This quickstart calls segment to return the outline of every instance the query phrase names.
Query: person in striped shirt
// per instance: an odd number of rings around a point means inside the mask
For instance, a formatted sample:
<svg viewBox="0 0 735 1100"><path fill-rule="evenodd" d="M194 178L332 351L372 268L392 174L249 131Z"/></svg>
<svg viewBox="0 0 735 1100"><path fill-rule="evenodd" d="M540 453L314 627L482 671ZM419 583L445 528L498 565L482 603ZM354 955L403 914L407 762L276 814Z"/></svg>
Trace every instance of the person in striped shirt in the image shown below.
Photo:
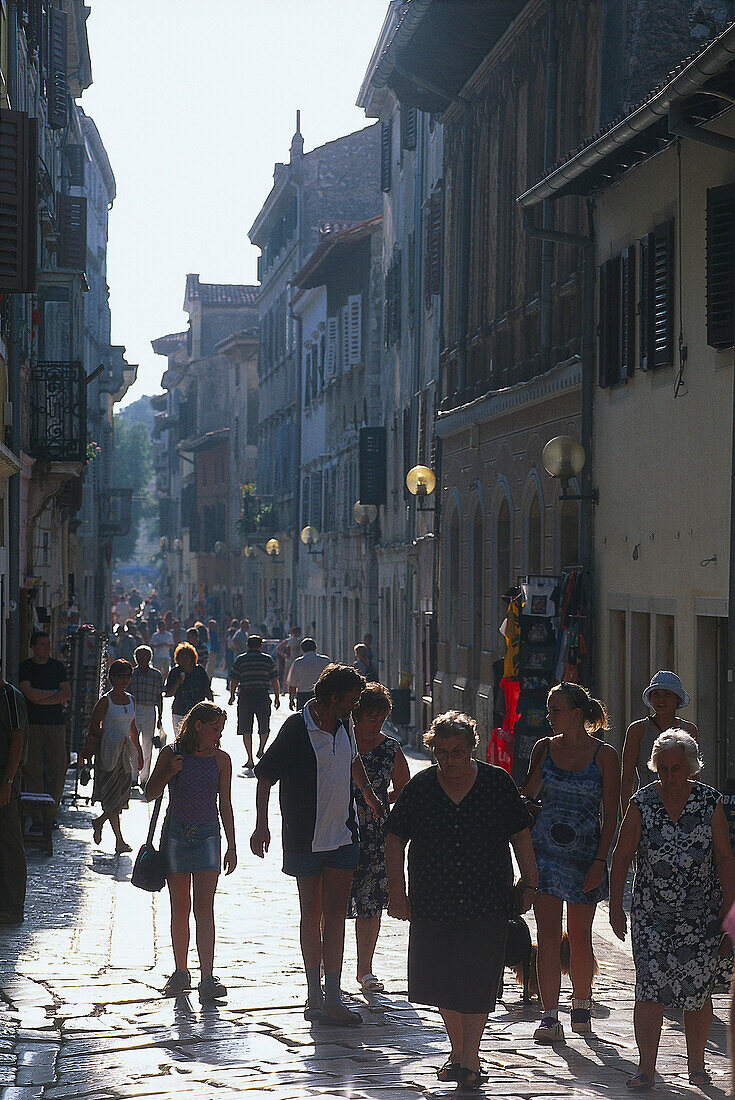
<svg viewBox="0 0 735 1100"><path fill-rule="evenodd" d="M252 740L254 720L257 716L259 741L258 758L262 756L269 736L271 706L270 691L273 691L276 708L280 700L280 687L276 666L272 658L262 650L263 640L260 635L254 634L248 637L246 652L239 655L234 662L229 675L230 705L234 702L235 690L238 689L238 734L242 736L247 756L245 767L247 771L254 767Z"/></svg>

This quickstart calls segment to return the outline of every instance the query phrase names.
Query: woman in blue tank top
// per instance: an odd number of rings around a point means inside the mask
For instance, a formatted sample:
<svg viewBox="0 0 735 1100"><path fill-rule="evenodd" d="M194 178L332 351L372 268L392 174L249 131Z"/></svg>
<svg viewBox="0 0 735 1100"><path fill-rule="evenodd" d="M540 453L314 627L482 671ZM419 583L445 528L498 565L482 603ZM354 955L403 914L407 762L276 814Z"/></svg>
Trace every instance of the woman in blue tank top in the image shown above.
<svg viewBox="0 0 735 1100"><path fill-rule="evenodd" d="M201 976L198 988L202 1002L226 996L227 989L213 973L215 933L214 898L221 864L227 875L234 870L237 862L233 813L231 802L231 758L219 746L227 712L210 703L200 702L184 717L175 746L162 749L145 789L148 801L156 799L168 784L169 800L161 845L167 861L167 876L171 905L171 926L175 968L164 989L164 995L174 996L191 989L191 977L188 969L189 923L193 886L194 911ZM229 847L221 861L220 818Z"/></svg>
<svg viewBox="0 0 735 1100"><path fill-rule="evenodd" d="M594 734L609 727L605 707L579 684L563 683L551 689L547 699L548 718L554 735L539 741L532 752L524 791L533 798L540 796L541 808L531 833L538 870L538 886L534 906L538 929L538 978L544 1016L533 1037L540 1043L563 1041L563 1028L558 1019L562 910L566 901L570 956L570 975L573 988L571 1030L582 1035L591 1032L591 990L594 971L591 930L597 902L608 896L607 855L615 833L619 793L619 768L617 752Z"/></svg>

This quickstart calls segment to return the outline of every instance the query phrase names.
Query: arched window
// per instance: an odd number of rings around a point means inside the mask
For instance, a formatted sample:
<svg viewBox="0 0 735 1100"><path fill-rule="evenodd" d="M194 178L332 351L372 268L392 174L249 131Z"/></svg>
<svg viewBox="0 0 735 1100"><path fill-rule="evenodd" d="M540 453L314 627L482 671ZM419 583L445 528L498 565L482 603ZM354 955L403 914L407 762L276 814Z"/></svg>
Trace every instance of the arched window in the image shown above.
<svg viewBox="0 0 735 1100"><path fill-rule="evenodd" d="M498 511L496 525L496 562L497 592L500 610L504 612L504 605L499 601L503 594L512 584L511 516L507 499L503 497Z"/></svg>
<svg viewBox="0 0 735 1100"><path fill-rule="evenodd" d="M482 510L478 505L474 515L472 548L473 558L472 613L472 657L474 678L478 677L480 672L481 654L484 648L484 528Z"/></svg>
<svg viewBox="0 0 735 1100"><path fill-rule="evenodd" d="M560 530L560 563L562 570L579 564L579 506L577 500L566 500L562 502Z"/></svg>
<svg viewBox="0 0 735 1100"><path fill-rule="evenodd" d="M460 579L460 525L458 513L455 509L450 522L447 564L448 583L447 587L449 603L447 619L451 629L454 641L459 641L456 632L460 622L460 596L461 590Z"/></svg>
<svg viewBox="0 0 735 1100"><path fill-rule="evenodd" d="M534 492L528 513L527 524L527 553L528 573L532 575L539 575L542 571L542 519L540 503L538 493Z"/></svg>

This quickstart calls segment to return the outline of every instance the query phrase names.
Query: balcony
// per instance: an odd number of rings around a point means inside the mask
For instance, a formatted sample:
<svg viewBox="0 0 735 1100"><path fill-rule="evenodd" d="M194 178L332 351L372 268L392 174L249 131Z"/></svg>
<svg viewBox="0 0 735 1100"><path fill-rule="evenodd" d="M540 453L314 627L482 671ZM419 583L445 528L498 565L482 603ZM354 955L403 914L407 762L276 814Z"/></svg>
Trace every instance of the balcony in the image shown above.
<svg viewBox="0 0 735 1100"><path fill-rule="evenodd" d="M124 536L128 534L131 526L131 519L133 488L111 488L106 491L99 504L99 528L100 536L106 538L117 536Z"/></svg>
<svg viewBox="0 0 735 1100"><path fill-rule="evenodd" d="M64 362L40 361L31 370L29 388L30 424L29 454L42 463L84 463L86 459L87 434L86 378L82 363L78 361Z"/></svg>

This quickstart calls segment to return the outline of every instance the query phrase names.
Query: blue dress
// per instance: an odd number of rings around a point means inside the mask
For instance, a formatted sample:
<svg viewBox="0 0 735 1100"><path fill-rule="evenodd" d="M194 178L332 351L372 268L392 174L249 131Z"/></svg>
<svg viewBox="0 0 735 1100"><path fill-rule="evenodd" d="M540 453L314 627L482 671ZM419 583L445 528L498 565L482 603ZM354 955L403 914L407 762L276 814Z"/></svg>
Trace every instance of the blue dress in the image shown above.
<svg viewBox="0 0 735 1100"><path fill-rule="evenodd" d="M566 771L556 766L549 753L541 766L541 786L540 797L542 808L532 829L532 839L539 877L537 893L551 895L571 903L594 904L608 897L608 873L605 865L603 880L597 889L587 892L581 891L585 876L597 856L601 831L602 775L597 762L600 743L590 764L579 772Z"/></svg>

